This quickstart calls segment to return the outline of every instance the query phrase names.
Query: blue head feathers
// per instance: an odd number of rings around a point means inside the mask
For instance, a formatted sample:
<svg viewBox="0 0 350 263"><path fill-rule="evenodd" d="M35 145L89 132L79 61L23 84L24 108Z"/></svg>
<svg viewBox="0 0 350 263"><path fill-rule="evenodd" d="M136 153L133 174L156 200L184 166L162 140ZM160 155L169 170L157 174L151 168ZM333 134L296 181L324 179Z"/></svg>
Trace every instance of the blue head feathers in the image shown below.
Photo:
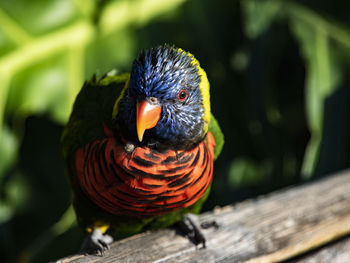
<svg viewBox="0 0 350 263"><path fill-rule="evenodd" d="M192 55L172 46L164 45L141 52L137 60L134 61L131 72L129 83L119 103L119 108L117 118L118 126L122 129L123 135L132 139L136 139L136 102L140 100L152 97L156 98L162 109L161 117L156 126L146 131L142 143L146 144L151 147L161 148L162 147L183 148L190 147L202 140L205 134L204 112L202 95L199 86L201 82L201 77L199 73L199 67Z"/></svg>

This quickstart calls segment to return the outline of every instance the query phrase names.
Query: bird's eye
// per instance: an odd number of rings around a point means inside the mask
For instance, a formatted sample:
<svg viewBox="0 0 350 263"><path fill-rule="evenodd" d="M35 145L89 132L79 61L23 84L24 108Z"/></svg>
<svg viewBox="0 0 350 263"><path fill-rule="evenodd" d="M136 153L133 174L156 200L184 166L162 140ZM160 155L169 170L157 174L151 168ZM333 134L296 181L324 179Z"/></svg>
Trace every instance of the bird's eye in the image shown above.
<svg viewBox="0 0 350 263"><path fill-rule="evenodd" d="M187 97L187 91L184 89L183 89L179 92L178 97L179 101L184 101Z"/></svg>

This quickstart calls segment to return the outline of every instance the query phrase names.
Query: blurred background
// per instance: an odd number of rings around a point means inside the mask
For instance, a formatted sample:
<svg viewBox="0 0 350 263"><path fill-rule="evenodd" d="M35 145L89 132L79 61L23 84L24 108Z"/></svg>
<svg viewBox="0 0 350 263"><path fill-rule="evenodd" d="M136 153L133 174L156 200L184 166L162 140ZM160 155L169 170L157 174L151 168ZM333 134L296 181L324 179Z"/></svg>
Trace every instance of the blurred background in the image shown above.
<svg viewBox="0 0 350 263"><path fill-rule="evenodd" d="M115 68L120 72L129 71L133 60L142 49L165 43L174 44L194 54L208 74L211 85L212 110L222 127L226 141L222 155L216 163L212 193L203 210L209 210L218 205L222 206L286 187L314 180L350 166L350 113L349 104L350 28L350 1L311 0L307 1L252 0L166 0L50 0L0 0L0 248L1 262L46 262L77 252L84 235L75 223L74 213L70 207L71 193L65 176L60 151L60 136L70 113L74 98L85 80L95 73L99 76Z"/></svg>

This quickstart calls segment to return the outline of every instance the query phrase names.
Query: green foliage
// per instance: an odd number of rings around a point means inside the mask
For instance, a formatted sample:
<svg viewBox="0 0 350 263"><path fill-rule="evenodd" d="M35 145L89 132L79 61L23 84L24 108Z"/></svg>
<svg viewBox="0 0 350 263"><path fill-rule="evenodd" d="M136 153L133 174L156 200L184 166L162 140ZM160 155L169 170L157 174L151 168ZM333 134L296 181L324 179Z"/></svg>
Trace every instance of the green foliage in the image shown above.
<svg viewBox="0 0 350 263"><path fill-rule="evenodd" d="M272 165L271 161L265 160L263 164L258 164L252 160L246 158L240 157L242 158L236 158L231 164L228 175L228 181L230 188L236 189L244 185L257 185L262 184L264 180L268 180L272 173Z"/></svg>
<svg viewBox="0 0 350 263"><path fill-rule="evenodd" d="M307 8L289 1L273 0L258 1L256 0L247 0L242 1L246 16L247 21L245 29L248 36L252 37L256 37L263 33L266 29L276 18L285 19L289 23L292 33L298 41L305 64L306 71L305 82L305 98L306 118L311 137L306 148L303 162L301 170L301 175L305 178L311 178L315 173L319 160L320 149L324 140L324 119L326 114L325 110L326 100L334 94L343 82L344 69L340 63L339 51L349 54L350 50L350 30L328 19L324 18L320 15Z"/></svg>
<svg viewBox="0 0 350 263"><path fill-rule="evenodd" d="M269 0L260 1L244 0L242 3L243 12L246 20L245 21L244 27L246 35L251 38L255 38L267 30L274 21L276 19L281 16L282 9L283 5L283 1Z"/></svg>
<svg viewBox="0 0 350 263"><path fill-rule="evenodd" d="M292 29L301 46L303 56L305 60L307 73L305 82L306 86L305 94L306 98L306 109L308 124L311 134L311 139L306 149L302 171L302 175L307 178L313 175L318 162L320 148L323 140L323 135L324 125L323 121L325 114L326 99L336 92L342 82L342 76L344 73L341 67L339 59L336 54L340 44L345 44L344 48L349 49L344 52L350 52L349 39L350 41L350 30L345 30L341 27L321 18L307 9L303 9L298 6L291 6L295 8L290 12Z"/></svg>

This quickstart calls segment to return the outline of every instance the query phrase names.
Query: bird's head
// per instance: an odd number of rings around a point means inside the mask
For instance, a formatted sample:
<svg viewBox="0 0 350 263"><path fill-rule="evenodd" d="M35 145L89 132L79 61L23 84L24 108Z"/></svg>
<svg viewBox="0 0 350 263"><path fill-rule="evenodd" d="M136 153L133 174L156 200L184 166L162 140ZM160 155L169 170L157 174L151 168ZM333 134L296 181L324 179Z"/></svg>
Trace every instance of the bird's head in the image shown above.
<svg viewBox="0 0 350 263"><path fill-rule="evenodd" d="M141 52L138 58L133 63L130 77L120 98L115 105L113 114L119 128L126 138L137 141L143 145L156 148L173 148L177 149L190 147L203 139L208 129L210 117L209 83L205 71L200 67L199 63L191 54L173 46L164 45Z"/></svg>

